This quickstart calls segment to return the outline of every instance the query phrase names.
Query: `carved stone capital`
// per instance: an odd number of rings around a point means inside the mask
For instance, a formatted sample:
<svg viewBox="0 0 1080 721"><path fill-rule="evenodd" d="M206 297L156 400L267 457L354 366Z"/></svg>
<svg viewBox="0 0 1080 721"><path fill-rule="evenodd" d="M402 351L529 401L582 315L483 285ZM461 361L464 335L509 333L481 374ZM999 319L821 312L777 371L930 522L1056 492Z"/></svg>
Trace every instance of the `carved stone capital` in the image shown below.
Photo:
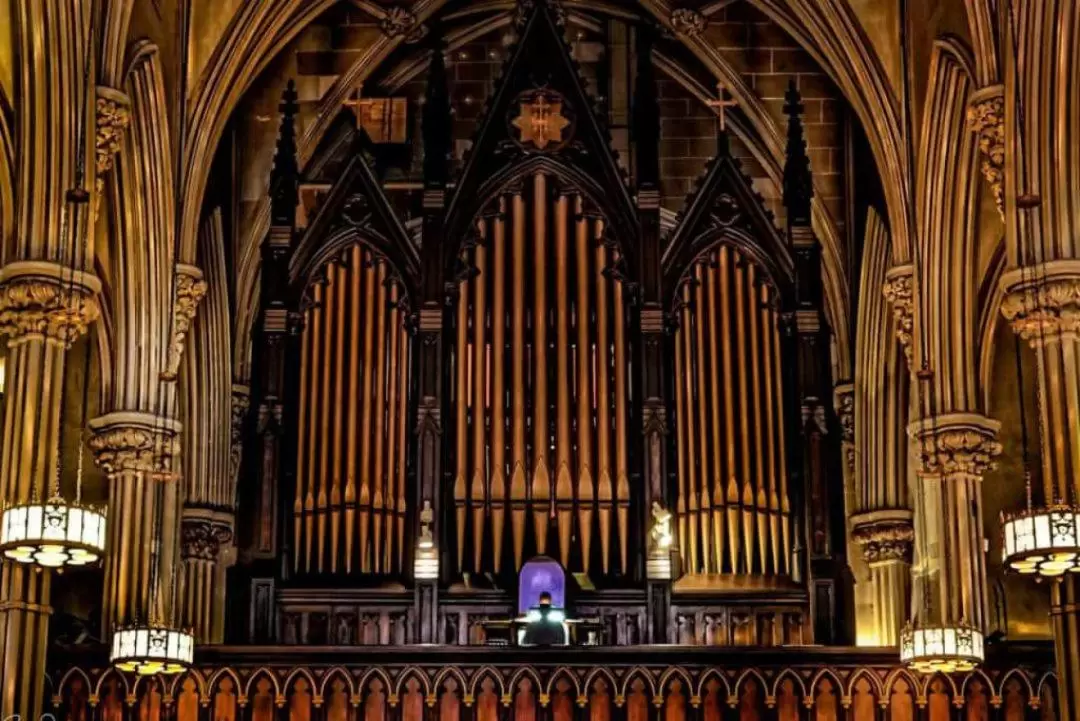
<svg viewBox="0 0 1080 721"><path fill-rule="evenodd" d="M242 455L242 437L243 423L250 405L250 390L246 385L233 384L231 400L230 455L230 476L234 484L238 477Z"/></svg>
<svg viewBox="0 0 1080 721"><path fill-rule="evenodd" d="M914 538L913 517L911 511L903 509L889 509L859 514L851 518L852 532L852 539L861 547L864 559L869 564L896 562L911 563Z"/></svg>
<svg viewBox="0 0 1080 721"><path fill-rule="evenodd" d="M97 296L101 289L100 280L92 274L82 271L74 271L54 263L42 261L15 261L0 269L0 334L9 335L12 345L30 337L47 337L69 345L86 331L100 314Z"/></svg>
<svg viewBox="0 0 1080 721"><path fill-rule="evenodd" d="M417 26L417 19L414 13L404 7L396 6L391 6L386 9L384 17L380 20L379 25L381 31L391 38L409 34Z"/></svg>
<svg viewBox="0 0 1080 721"><path fill-rule="evenodd" d="M991 187L995 202L1000 214L1004 218L1005 113L1004 89L1003 85L994 85L982 89L973 94L967 112L968 125L977 136L977 141L981 156L981 171Z"/></svg>
<svg viewBox="0 0 1080 721"><path fill-rule="evenodd" d="M1002 445L996 439L1000 426L999 422L978 414L966 413L952 413L918 420L908 426L909 435L917 442L920 461L919 474L948 478L961 477L981 479L986 472L994 467L996 457L1002 452Z"/></svg>
<svg viewBox="0 0 1080 721"><path fill-rule="evenodd" d="M1080 339L1080 260L1064 259L1011 270L1002 275L1001 284L1004 293L1001 309L1004 316L1021 337L1035 347L1048 343Z"/></svg>
<svg viewBox="0 0 1080 721"><path fill-rule="evenodd" d="M206 515L200 514L192 515L186 509L181 524L181 555L184 560L218 561L225 549L233 540L233 529L231 517L223 517L219 514Z"/></svg>
<svg viewBox="0 0 1080 721"><path fill-rule="evenodd" d="M92 420L88 424L92 434L88 442L98 465L109 475L125 472L143 472L166 478L174 477L174 460L179 458L181 423L177 420L137 411L117 411Z"/></svg>
<svg viewBox="0 0 1080 721"><path fill-rule="evenodd" d="M913 266L909 264L895 267L887 272L885 282L882 289L885 298L891 307L895 323L895 333L901 344L910 367L913 353L914 321L914 285Z"/></svg>
<svg viewBox="0 0 1080 721"><path fill-rule="evenodd" d="M688 8L678 8L673 10L670 19L671 27L676 32L691 37L697 37L707 29L708 21L706 17L696 10Z"/></svg>
<svg viewBox="0 0 1080 721"><path fill-rule="evenodd" d="M207 285L203 278L202 271L194 266L178 264L176 270L176 282L172 323L172 331L165 370L161 373L162 381L175 381L178 375L185 340L198 306L207 291Z"/></svg>
<svg viewBox="0 0 1080 721"><path fill-rule="evenodd" d="M124 133L130 125L131 115L131 102L127 95L115 89L104 86L97 86L96 90L95 181L96 190L99 198L103 188L105 175L113 168L114 159L120 148Z"/></svg>

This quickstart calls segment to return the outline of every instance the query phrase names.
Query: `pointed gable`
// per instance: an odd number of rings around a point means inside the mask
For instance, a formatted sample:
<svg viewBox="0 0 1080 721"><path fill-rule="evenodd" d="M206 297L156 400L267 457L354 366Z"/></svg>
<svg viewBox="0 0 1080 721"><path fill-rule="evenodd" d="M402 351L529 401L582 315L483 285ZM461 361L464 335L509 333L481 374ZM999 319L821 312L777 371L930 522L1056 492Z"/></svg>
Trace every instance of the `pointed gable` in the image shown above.
<svg viewBox="0 0 1080 721"><path fill-rule="evenodd" d="M470 223L490 195L513 177L531 169L546 170L569 180L601 205L611 228L622 239L636 238L636 216L628 185L611 144L605 121L599 115L574 62L561 25L561 8L552 6L551 0L534 0L524 3L517 41L509 53L501 75L483 114L448 209L447 238L463 238Z"/></svg>
<svg viewBox="0 0 1080 721"><path fill-rule="evenodd" d="M731 156L726 132L721 131L718 140L718 155L710 162L678 219L663 256L665 294L670 297L675 291L680 279L700 254L720 240L733 245L755 261L782 290L791 285L794 270L792 255L763 200L753 188L751 180L742 172L739 162Z"/></svg>
<svg viewBox="0 0 1080 721"><path fill-rule="evenodd" d="M410 297L418 286L420 270L419 254L411 238L387 197L368 159L374 148L366 133L343 120L344 112L328 132L305 170L305 180L309 186L317 187L332 177L333 181L327 189L321 191L291 264L290 274L295 281L323 263L347 241L362 239L376 252L386 257L399 274Z"/></svg>

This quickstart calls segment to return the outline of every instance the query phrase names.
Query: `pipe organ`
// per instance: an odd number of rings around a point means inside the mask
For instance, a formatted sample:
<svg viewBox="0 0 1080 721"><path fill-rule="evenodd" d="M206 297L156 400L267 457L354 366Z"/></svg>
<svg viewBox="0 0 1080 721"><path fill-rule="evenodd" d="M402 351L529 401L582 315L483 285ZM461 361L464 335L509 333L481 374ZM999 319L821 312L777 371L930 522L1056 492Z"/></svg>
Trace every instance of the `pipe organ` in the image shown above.
<svg viewBox="0 0 1080 721"><path fill-rule="evenodd" d="M456 571L511 573L532 555L547 554L560 560L566 568L601 574L626 573L632 560L628 555L630 494L628 463L629 356L626 301L621 283L608 272L618 253L604 241L604 220L592 213L582 195L542 172L523 180L521 188L502 193L476 225L476 241L467 245L463 259L470 272L458 288L454 321L450 403L454 437L452 498Z"/></svg>
<svg viewBox="0 0 1080 721"><path fill-rule="evenodd" d="M685 572L697 574L785 575L790 573L791 526L784 438L780 340L775 292L761 271L739 251L723 244L697 259L678 290L677 329L675 336L675 377L678 543Z"/></svg>
<svg viewBox="0 0 1080 721"><path fill-rule="evenodd" d="M407 443L406 408L409 345L400 304L400 290L386 262L357 242L325 265L309 288L309 306L304 312L304 329L300 343L299 400L297 424L296 491L292 508L292 566L295 573L397 575L404 571Z"/></svg>

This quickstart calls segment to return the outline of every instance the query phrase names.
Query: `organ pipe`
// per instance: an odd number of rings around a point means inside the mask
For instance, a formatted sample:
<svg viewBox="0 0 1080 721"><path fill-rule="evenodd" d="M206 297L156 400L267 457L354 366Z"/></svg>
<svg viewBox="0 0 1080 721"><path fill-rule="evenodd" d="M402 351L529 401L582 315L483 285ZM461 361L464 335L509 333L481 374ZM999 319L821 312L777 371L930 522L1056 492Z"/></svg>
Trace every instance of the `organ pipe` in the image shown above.
<svg viewBox="0 0 1080 721"><path fill-rule="evenodd" d="M314 283L301 344L296 495L293 501L293 568L304 573L354 573L399 574L403 569L401 551L403 544L405 497L404 483L406 391L403 369L407 368L408 342L399 308L401 289L390 280L390 266L355 244L321 270L324 279Z"/></svg>
<svg viewBox="0 0 1080 721"><path fill-rule="evenodd" d="M571 570L611 572L613 555L620 570L629 569L630 499L628 460L629 359L625 302L620 284L604 272L619 256L602 244L603 222L588 215L585 200L571 188L549 193L553 181L542 173L529 178L521 191L513 190L491 201L492 218L479 223L480 243L465 250L464 261L476 271L461 287L454 316L456 327L452 364L455 389L450 416L456 426L453 524L460 572L513 572L529 555L545 553L550 532L553 552ZM600 548L600 568L593 569L594 549ZM505 544L513 548L513 559L502 557Z"/></svg>
<svg viewBox="0 0 1080 721"><path fill-rule="evenodd" d="M781 371L773 291L760 271L734 249L723 246L700 257L688 274L678 294L678 327L676 333L676 453L679 473L677 506L680 549L688 574L776 575L788 573L787 552L791 532L784 518L791 508L786 497L781 396Z"/></svg>

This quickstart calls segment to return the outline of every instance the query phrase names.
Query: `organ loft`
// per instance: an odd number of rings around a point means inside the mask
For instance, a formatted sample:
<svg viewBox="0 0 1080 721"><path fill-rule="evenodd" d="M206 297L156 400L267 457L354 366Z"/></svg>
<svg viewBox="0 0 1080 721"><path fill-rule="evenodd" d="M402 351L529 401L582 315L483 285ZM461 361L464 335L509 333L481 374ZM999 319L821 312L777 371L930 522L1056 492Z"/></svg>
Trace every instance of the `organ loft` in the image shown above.
<svg viewBox="0 0 1080 721"><path fill-rule="evenodd" d="M1070 200L1080 179L1077 137L1080 12L1063 0L758 0L606 2L602 0L0 0L0 418L0 718L115 721L1067 721L1080 718L1080 347L1080 227Z"/></svg>

